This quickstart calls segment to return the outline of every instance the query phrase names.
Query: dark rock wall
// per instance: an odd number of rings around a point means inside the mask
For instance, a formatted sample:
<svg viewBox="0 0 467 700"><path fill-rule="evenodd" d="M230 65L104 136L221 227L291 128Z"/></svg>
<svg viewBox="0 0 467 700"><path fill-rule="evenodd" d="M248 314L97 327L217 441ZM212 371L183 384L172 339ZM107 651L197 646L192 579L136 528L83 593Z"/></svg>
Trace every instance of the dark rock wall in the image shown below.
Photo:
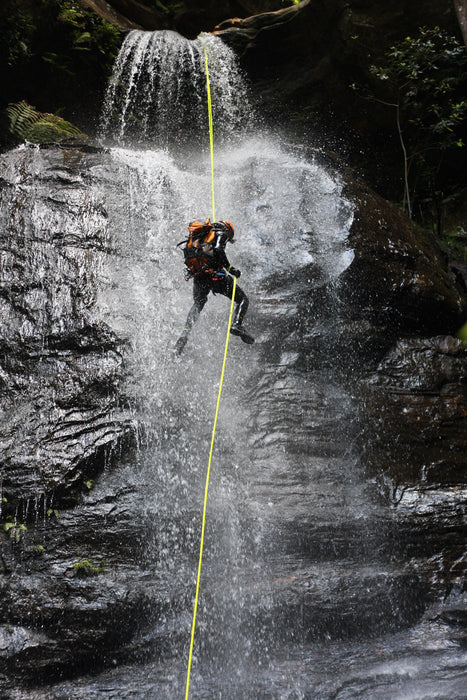
<svg viewBox="0 0 467 700"><path fill-rule="evenodd" d="M98 664L134 632L133 620L144 604L145 592L137 585L135 572L126 580L137 549L139 525L127 515L130 510L118 481L99 496L93 493L94 480L134 442L134 426L128 411L121 406L121 380L124 373L125 343L104 323L95 317L95 305L102 260L111 247L104 204L92 188L93 174L105 155L91 146L65 146L48 150L26 147L2 156L0 187L1 247L0 326L0 434L1 456L0 471L2 518L0 570L1 625L0 630L0 686L5 687L9 679L38 680L78 668L84 659ZM74 507L87 492L90 505ZM90 567L76 567L83 559Z"/></svg>
<svg viewBox="0 0 467 700"><path fill-rule="evenodd" d="M396 206L381 198L359 179L348 173L345 177L344 195L356 207L348 241L354 255L352 262L340 276L330 296L319 289L310 291L302 312L304 336L309 338L307 363L310 370L318 366L331 367L340 374L345 385L352 386L359 403L360 436L356 439L368 475L377 476L387 494L401 484L432 488L442 485L454 487L465 484L467 461L467 408L466 404L467 368L466 344L455 337L467 317L467 294L465 280L451 264L435 239L409 220Z"/></svg>
<svg viewBox="0 0 467 700"><path fill-rule="evenodd" d="M260 92L262 100L268 108L312 106L356 126L363 127L362 119L367 119L366 130L372 131L382 126L377 113L353 94L350 84L356 81L368 80L368 66L377 60L392 43L417 30L419 26L440 25L455 34L459 33L453 5L447 0L441 3L425 0L415 5L408 0L398 0L390 6L364 0L347 3L342 0L334 0L324 3L314 0L304 0L299 5L279 11L259 15L240 20L226 21L217 28L224 41L236 49L247 73Z"/></svg>
<svg viewBox="0 0 467 700"><path fill-rule="evenodd" d="M186 606L187 585L176 589L171 571L167 580L157 578L157 557L149 567L145 559L153 537L155 543L164 513L148 513L146 495L153 487L137 472L134 458L126 464L124 449L134 439L135 424L122 406L126 345L96 314L96 295L99 288L102 260L113 250L105 203L96 186L110 156L89 146L44 149L27 147L2 157L1 393L0 440L2 444L3 524L0 565L0 679L6 684L42 682L146 656L159 644L165 649L187 632L182 621L169 631L163 625L167 609L175 619ZM448 336L465 317L467 306L464 290L437 245L397 210L347 173L346 196L356 208L348 244L354 255L353 262L329 289L300 290L300 309L267 326L274 329L274 340L265 350L267 363L297 347L297 332L301 348L295 391L282 391L295 372L285 366L271 373L292 420L302 426L302 403L319 404L315 389L304 392L301 382L312 369L324 381L323 366L353 392L352 406L334 418L358 445L369 477L377 475L392 500L409 485L434 488L440 484L454 488L465 483L467 419L466 396L467 353L464 345ZM329 457L335 423L322 424L310 414L314 448ZM182 549L194 546L188 515L174 535ZM308 455L310 446L290 431L290 450ZM157 633L145 639L145 629L161 620ZM269 390L264 393L265 412L269 415L271 400ZM258 379L267 385L267 371ZM444 518L443 533L452 521ZM329 420L332 402L324 410Z"/></svg>
<svg viewBox="0 0 467 700"><path fill-rule="evenodd" d="M280 122L282 127L302 141L311 136L316 142L340 153L382 195L394 201L402 199L403 160L396 125L395 110L378 101L390 102L383 82L370 75L370 65L379 65L392 44L409 36L416 36L421 25L430 28L438 26L461 39L453 4L450 0L439 3L427 0L417 3L401 0L389 5L380 2L332 0L328 2L305 0L298 5L279 11L223 22L216 29L223 40L238 53L242 66L252 83L254 96L272 123ZM449 169L441 172L446 192L451 192L452 182L459 182L458 190L465 186L464 168L453 151ZM375 95L377 100L365 99L368 93Z"/></svg>
<svg viewBox="0 0 467 700"><path fill-rule="evenodd" d="M439 337L401 340L387 354L367 380L363 405L366 414L370 419L365 427L365 459L372 472L387 477L392 481L393 487L410 484L429 488L435 485L454 486L466 484L467 450L467 344L450 337Z"/></svg>
<svg viewBox="0 0 467 700"><path fill-rule="evenodd" d="M349 238L355 257L339 280L338 293L343 318L337 325L340 336L338 360L346 368L352 367L361 400L361 434L359 442L368 472L392 480L396 484L414 484L423 487L465 484L467 461L467 347L454 337L467 318L467 293L465 279L451 265L435 239L410 221L397 207L378 196L359 180L347 179L345 194L357 207Z"/></svg>
<svg viewBox="0 0 467 700"><path fill-rule="evenodd" d="M465 280L451 266L447 256L441 249L435 237L422 229L408 219L399 208L380 197L358 179L352 178L344 190L346 195L356 206L356 213L348 242L355 252L355 257L350 267L343 274L340 281L340 295L343 302L350 301L349 315L356 320L369 319L388 338L397 334L455 334L462 324L467 313Z"/></svg>
<svg viewBox="0 0 467 700"><path fill-rule="evenodd" d="M1 475L3 494L10 508L19 501L63 494L102 469L106 459L132 434L127 416L119 408L118 386L122 368L123 344L109 328L92 318L96 289L97 256L108 247L104 210L86 190L86 176L81 173L83 154L72 148L58 153L58 159L43 169L40 150L26 148L16 156L24 161L23 172L14 157L3 162L1 186L1 240L2 274L0 293L1 381L2 406L1 421L2 448Z"/></svg>

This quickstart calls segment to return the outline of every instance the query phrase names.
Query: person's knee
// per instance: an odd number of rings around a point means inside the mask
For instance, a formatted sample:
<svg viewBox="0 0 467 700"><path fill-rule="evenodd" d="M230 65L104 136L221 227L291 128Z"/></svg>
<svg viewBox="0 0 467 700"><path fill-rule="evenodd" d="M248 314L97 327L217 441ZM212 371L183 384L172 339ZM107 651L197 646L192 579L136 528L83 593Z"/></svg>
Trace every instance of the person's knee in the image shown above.
<svg viewBox="0 0 467 700"><path fill-rule="evenodd" d="M249 304L249 300L243 289L237 286L235 296L235 301L239 303L246 302L246 306L247 305Z"/></svg>
<svg viewBox="0 0 467 700"><path fill-rule="evenodd" d="M194 299L194 305L199 313L202 311L207 301L207 297L198 297Z"/></svg>
<svg viewBox="0 0 467 700"><path fill-rule="evenodd" d="M198 296L194 298L193 303L189 313L190 316L196 316L196 317L200 314L206 303L207 299L208 298Z"/></svg>

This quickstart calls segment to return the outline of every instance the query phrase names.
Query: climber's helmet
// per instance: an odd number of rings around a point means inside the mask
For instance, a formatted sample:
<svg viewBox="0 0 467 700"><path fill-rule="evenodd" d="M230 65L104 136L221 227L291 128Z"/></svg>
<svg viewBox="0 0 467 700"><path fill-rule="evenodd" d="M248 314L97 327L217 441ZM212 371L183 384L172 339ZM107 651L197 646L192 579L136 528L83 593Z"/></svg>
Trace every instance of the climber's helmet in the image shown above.
<svg viewBox="0 0 467 700"><path fill-rule="evenodd" d="M226 220L223 220L218 223L223 224L224 229L227 236L228 241L233 243L234 241L234 228L231 222Z"/></svg>

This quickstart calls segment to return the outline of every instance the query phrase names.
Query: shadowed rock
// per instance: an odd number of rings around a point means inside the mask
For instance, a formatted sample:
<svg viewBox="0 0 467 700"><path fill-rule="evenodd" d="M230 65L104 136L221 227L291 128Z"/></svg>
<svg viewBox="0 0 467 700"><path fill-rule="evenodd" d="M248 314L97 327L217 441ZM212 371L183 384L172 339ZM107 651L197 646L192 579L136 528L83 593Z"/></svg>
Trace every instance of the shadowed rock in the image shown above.
<svg viewBox="0 0 467 700"><path fill-rule="evenodd" d="M465 449L465 346L449 338L417 339L417 334L452 330L467 308L462 286L437 245L393 207L346 174L346 195L355 207L348 245L354 255L341 275L319 276L316 261L307 262L299 275L293 266L279 275L265 271L254 320L259 330L254 369L229 388L247 418L246 445L237 445L234 429L220 443L207 539L200 650L228 659L233 650L261 656L266 646L379 633L409 625L423 614L438 551L448 560L463 540L462 502L432 501L429 519L417 520L418 513L381 510L364 495L370 485L352 468L350 450L359 429L368 471L408 478L442 479L449 484L462 478L462 453ZM157 383L149 384L150 417L160 428L147 457L120 454L135 434L124 383L132 347L101 319L98 292L111 285L104 272L108 258L123 296L134 283L137 255L148 265L148 282L112 322L132 329L141 319L144 296L154 282L160 260L148 261L143 222L150 213L144 192L157 209L153 171L126 170L104 150L67 146L42 149L22 148L2 157L1 387L3 407L0 423L3 486L6 497L0 566L0 682L11 688L43 683L158 654L179 656L189 636L202 484L198 463L190 460L199 431L205 429L204 411L166 398ZM138 224L129 232L134 250L118 247L109 225L124 226L121 182L117 169L130 178L148 176L131 205ZM460 564L438 583L440 591L459 575ZM424 565L405 563L415 548ZM157 192L160 197L173 195L170 180ZM237 453L242 486L236 492L237 457ZM411 449L410 467L400 457Z"/></svg>
<svg viewBox="0 0 467 700"><path fill-rule="evenodd" d="M99 202L93 202L80 171L86 156L75 151L71 159L67 150L52 151L45 171L35 173L34 160L43 161L40 152L27 148L16 153L25 166L23 172L11 166L11 157L3 157L3 174L0 184L2 227L0 237L2 272L0 291L0 347L2 412L0 416L1 472L3 495L11 508L15 502L55 494L62 497L86 478L103 469L107 459L132 437L133 427L127 414L120 410L118 390L122 367L123 343L108 326L92 318L96 289L94 252L106 247L105 213Z"/></svg>
<svg viewBox="0 0 467 700"><path fill-rule="evenodd" d="M382 333L449 334L457 331L467 313L467 300L465 283L450 266L448 259L433 235L423 230L408 219L402 211L379 196L357 179L350 179L344 190L345 194L356 207L356 212L348 242L355 253L354 260L340 278L340 300L355 321L367 320L381 329Z"/></svg>
<svg viewBox="0 0 467 700"><path fill-rule="evenodd" d="M450 337L440 337L402 340L383 358L374 374L370 377L364 400L365 424L365 459L371 471L391 477L393 484L391 491L402 485L413 484L429 485L434 484L450 485L465 484L467 455L467 344Z"/></svg>
<svg viewBox="0 0 467 700"><path fill-rule="evenodd" d="M387 126L387 116L376 113L367 114L364 103L353 95L350 83L368 80L368 64L396 40L417 29L420 25L449 27L453 34L456 30L456 20L452 2L443 12L435 0L424 0L415 7L409 0L397 0L390 8L367 0L357 2L305 0L297 5L244 18L227 20L216 27L216 31L228 45L235 49L246 72L261 94L262 101L271 111L279 106L315 108L314 115L319 122L338 117L352 124L359 131L374 132L376 115L378 128ZM381 37L385 37L386 45L382 44Z"/></svg>

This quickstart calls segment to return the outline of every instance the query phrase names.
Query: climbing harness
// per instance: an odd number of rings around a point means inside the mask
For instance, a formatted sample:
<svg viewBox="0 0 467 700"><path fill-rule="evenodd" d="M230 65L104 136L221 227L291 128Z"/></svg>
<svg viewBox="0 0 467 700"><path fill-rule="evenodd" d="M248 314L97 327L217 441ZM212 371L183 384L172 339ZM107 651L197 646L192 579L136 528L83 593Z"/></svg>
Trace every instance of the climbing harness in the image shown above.
<svg viewBox="0 0 467 700"><path fill-rule="evenodd" d="M217 271L210 275L211 280L215 282L223 280L226 276L226 273ZM213 293L215 293L214 290Z"/></svg>
<svg viewBox="0 0 467 700"><path fill-rule="evenodd" d="M195 632L201 573L205 531L207 503L210 474L218 416L219 411L224 377L230 336L230 332L232 321L236 287L236 277L233 275L233 285L229 319L226 338L221 376L220 380L215 415L211 439L210 450L206 476L202 522L198 567L194 606L193 613L189 655L186 682L185 700L188 700ZM211 164L212 198L213 221L215 221L214 184L213 143L213 129L211 99L209 77L207 52L205 47L206 79L209 121Z"/></svg>

